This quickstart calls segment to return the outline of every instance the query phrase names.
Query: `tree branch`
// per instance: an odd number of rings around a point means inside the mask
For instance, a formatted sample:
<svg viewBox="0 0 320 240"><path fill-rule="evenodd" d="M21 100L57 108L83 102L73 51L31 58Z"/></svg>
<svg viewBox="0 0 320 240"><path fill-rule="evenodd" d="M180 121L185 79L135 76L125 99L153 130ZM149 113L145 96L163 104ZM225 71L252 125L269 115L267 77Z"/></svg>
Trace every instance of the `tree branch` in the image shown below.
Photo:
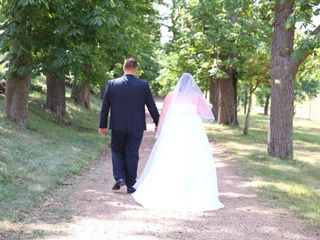
<svg viewBox="0 0 320 240"><path fill-rule="evenodd" d="M294 59L293 58L292 68L293 66L293 70L296 74L300 66L305 60L313 51L315 47L311 49L310 49L304 53L301 57ZM318 25L311 33L311 35L320 35L320 25Z"/></svg>
<svg viewBox="0 0 320 240"><path fill-rule="evenodd" d="M320 26L319 24L316 28L317 29L313 29L315 30L310 34L315 35L319 35L320 33Z"/></svg>
<svg viewBox="0 0 320 240"><path fill-rule="evenodd" d="M250 94L253 94L257 88L260 84L262 82L259 80L257 80L255 86L250 90Z"/></svg>
<svg viewBox="0 0 320 240"><path fill-rule="evenodd" d="M168 24L163 23L160 25L168 28L171 28L173 26Z"/></svg>

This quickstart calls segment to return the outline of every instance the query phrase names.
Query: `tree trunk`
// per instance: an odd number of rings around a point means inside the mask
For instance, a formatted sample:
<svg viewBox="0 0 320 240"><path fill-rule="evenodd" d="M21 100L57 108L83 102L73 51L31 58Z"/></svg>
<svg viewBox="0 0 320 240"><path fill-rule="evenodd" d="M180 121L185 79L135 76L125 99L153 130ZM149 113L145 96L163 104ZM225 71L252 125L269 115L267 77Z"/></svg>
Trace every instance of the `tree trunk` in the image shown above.
<svg viewBox="0 0 320 240"><path fill-rule="evenodd" d="M12 3L8 4L10 10L8 22L9 26L8 27L13 29L11 35L7 36L10 46L10 50L9 54L10 58L9 67L9 72L6 84L6 100L5 111L7 117L21 127L26 128L28 124L29 91L30 90L32 65L32 49L28 42L30 39L28 32L30 30L28 23L28 18L26 14L19 14L19 11L14 11L17 7L19 10L19 4L12 0ZM21 42L26 44L21 47Z"/></svg>
<svg viewBox="0 0 320 240"><path fill-rule="evenodd" d="M71 98L74 99L75 99L77 87L78 83L77 78L74 78L72 85L71 94Z"/></svg>
<svg viewBox="0 0 320 240"><path fill-rule="evenodd" d="M106 87L107 86L101 85L100 86L100 98L103 99L104 94Z"/></svg>
<svg viewBox="0 0 320 240"><path fill-rule="evenodd" d="M214 115L215 119L218 119L219 107L219 81L217 80L212 80L210 84L210 103L211 103L213 107L212 106L212 111Z"/></svg>
<svg viewBox="0 0 320 240"><path fill-rule="evenodd" d="M221 124L234 125L238 125L237 114L237 96L236 92L237 84L237 80L235 74L236 73L234 69L230 68L227 72L229 77L228 79L223 79L219 80L219 102L218 123Z"/></svg>
<svg viewBox="0 0 320 240"><path fill-rule="evenodd" d="M232 87L233 95L232 109L231 107L232 113L232 125L237 125L239 124L237 116L238 109L237 92L237 85L238 81L236 77L236 70L234 68L230 68L229 72L229 76L232 80L233 89Z"/></svg>
<svg viewBox="0 0 320 240"><path fill-rule="evenodd" d="M268 140L268 155L275 157L293 159L293 115L294 93L294 88L295 74L292 67L291 56L293 51L294 35L294 27L287 28L285 27L287 19L293 12L293 1L284 1L284 3L277 1L275 5L275 20L274 33L272 47L272 53L271 66L272 70L271 99L271 109L270 126Z"/></svg>
<svg viewBox="0 0 320 240"><path fill-rule="evenodd" d="M3 78L1 81L0 79L0 94L5 94L6 82Z"/></svg>
<svg viewBox="0 0 320 240"><path fill-rule="evenodd" d="M248 95L246 90L244 93L244 105L243 103L244 109L244 114L247 114L248 98Z"/></svg>
<svg viewBox="0 0 320 240"><path fill-rule="evenodd" d="M249 95L249 99L247 112L245 122L243 134L246 135L248 134L249 127L250 123L249 124L251 110L252 108L252 99L253 91L250 91Z"/></svg>
<svg viewBox="0 0 320 240"><path fill-rule="evenodd" d="M28 124L28 114L29 96L29 92L31 80L31 73L28 72L21 75L14 73L9 75L6 84L6 105L5 109L7 117L11 120L17 123L20 127L26 128Z"/></svg>
<svg viewBox="0 0 320 240"><path fill-rule="evenodd" d="M47 82L47 89L46 108L48 109L52 112L56 114L59 118L63 118L65 116L66 112L65 88L65 81L62 79L58 79L60 78L56 75L47 73L49 74L46 74Z"/></svg>
<svg viewBox="0 0 320 240"><path fill-rule="evenodd" d="M75 85L74 90L74 102L78 105L87 109L91 109L90 104L90 84L89 82L85 82L80 85Z"/></svg>
<svg viewBox="0 0 320 240"><path fill-rule="evenodd" d="M268 115L269 113L269 108L270 98L269 94L266 98L264 108L264 115Z"/></svg>

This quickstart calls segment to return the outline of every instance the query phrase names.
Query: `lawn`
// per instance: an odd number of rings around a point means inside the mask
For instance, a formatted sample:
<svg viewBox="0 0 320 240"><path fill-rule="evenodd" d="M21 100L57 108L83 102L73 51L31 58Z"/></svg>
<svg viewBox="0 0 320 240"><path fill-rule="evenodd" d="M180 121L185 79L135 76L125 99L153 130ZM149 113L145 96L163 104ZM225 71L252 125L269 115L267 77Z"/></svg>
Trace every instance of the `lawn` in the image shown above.
<svg viewBox="0 0 320 240"><path fill-rule="evenodd" d="M240 123L240 127L231 127L215 124L209 128L209 137L225 148L247 171L249 176L253 178L253 183L257 188L259 193L271 199L272 203L282 208L289 209L297 216L317 225L320 221L320 123L302 119L294 119L294 142L295 156L294 160L282 160L270 157L266 154L267 150L267 139L269 120L269 116L255 115L251 117L251 124L249 136L242 136L242 128L244 120L244 116L239 117Z"/></svg>
<svg viewBox="0 0 320 240"><path fill-rule="evenodd" d="M107 139L100 137L97 132L99 117L100 100L96 97L92 97L92 107L91 111L81 109L73 104L72 100L68 97L67 104L67 109L68 115L63 122L57 121L51 113L44 109L45 94L38 89L45 88L43 79L33 79L33 84L37 86L38 91L32 91L30 95L29 124L28 129L20 129L15 125L6 119L4 112L4 97L0 97L0 228L6 222L15 220L21 211L25 211L38 199L50 190L62 183L66 176L76 174L91 161L95 159L100 152L106 145Z"/></svg>

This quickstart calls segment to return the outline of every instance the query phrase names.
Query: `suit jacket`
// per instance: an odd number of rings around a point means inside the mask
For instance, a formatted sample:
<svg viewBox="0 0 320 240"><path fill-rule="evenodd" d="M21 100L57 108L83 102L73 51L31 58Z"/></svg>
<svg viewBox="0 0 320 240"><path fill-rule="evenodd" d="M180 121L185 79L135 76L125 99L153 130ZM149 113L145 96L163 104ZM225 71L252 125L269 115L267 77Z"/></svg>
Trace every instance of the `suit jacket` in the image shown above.
<svg viewBox="0 0 320 240"><path fill-rule="evenodd" d="M109 111L111 112L109 128L113 130L136 131L141 131L146 130L145 109L145 104L155 124L157 125L159 120L159 114L150 90L148 82L137 78L134 75L126 74L121 77L109 81L104 93L101 113L100 116L100 128L108 128L108 119Z"/></svg>

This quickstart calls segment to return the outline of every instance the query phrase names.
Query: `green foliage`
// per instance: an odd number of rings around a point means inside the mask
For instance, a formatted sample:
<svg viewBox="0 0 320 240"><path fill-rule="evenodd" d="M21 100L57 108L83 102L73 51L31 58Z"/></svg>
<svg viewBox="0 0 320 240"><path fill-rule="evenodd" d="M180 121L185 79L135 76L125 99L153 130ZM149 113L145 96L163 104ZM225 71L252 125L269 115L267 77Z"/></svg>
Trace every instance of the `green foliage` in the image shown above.
<svg viewBox="0 0 320 240"><path fill-rule="evenodd" d="M296 23L298 22L302 23L300 28L305 28L309 26L312 21L312 17L315 16L319 15L319 11L320 9L319 4L319 0L298 0L294 1L294 11L292 15L289 18L287 22L287 26L292 26Z"/></svg>
<svg viewBox="0 0 320 240"><path fill-rule="evenodd" d="M106 143L97 133L97 123L99 119L100 100L94 97L91 111L83 111L68 99L67 106L68 117L62 122L57 121L52 114L44 110L42 106L45 101L45 95L40 92L31 92L30 113L30 125L29 129L17 129L4 115L4 98L0 96L0 135L1 141L0 152L0 229L2 223L7 220L12 220L23 210L29 208L34 201L54 187L62 183L65 176L68 175L76 174L86 165L97 156ZM44 79L39 78L32 80L32 84L41 88L45 88Z"/></svg>
<svg viewBox="0 0 320 240"><path fill-rule="evenodd" d="M1 27L1 48L3 52L11 51L4 60L12 62L10 68L12 72L34 71L38 73L49 73L58 75L62 79L71 74L76 77L78 82L89 81L94 85L105 84L106 80L112 76L114 71L126 56L135 56L141 64L141 69L147 69L142 73L145 78L154 79L159 67L153 57L155 49L159 46L160 32L159 14L154 10L154 1L137 2L133 1L126 2L120 1L66 1L56 0L52 1L38 0L22 0L20 1L4 1L2 11L3 15Z"/></svg>
<svg viewBox="0 0 320 240"><path fill-rule="evenodd" d="M1 48L0 51L7 54L3 61L9 61L8 70L9 74L22 74L32 71L32 51L34 47L34 33L36 32L37 18L41 13L45 5L42 1L4 1L2 8L0 9L2 17L1 20L1 25L0 44ZM35 12L39 12L38 14L34 14Z"/></svg>
<svg viewBox="0 0 320 240"><path fill-rule="evenodd" d="M270 94L270 81L271 75L270 70L271 43L274 18L274 1L261 1L257 2L247 1L236 2L220 0L216 1L173 1L171 20L171 30L173 34L173 38L166 46L160 61L162 68L157 83L162 86L161 95L166 94L176 83L182 72L189 71L194 75L203 90L207 90L210 82L214 79L227 78L226 71L229 67L235 68L237 72L239 99L243 99L246 92L251 91L258 82L258 98L262 101ZM295 13L288 19L287 28L299 21L303 23L299 26L309 28L299 30L296 40L296 50L293 54L294 58L302 57L305 53L319 45L319 35L310 35L310 31L315 28L311 23L311 17L319 14L318 1L295 1ZM296 86L296 101L304 101L307 96L314 97L318 92L319 77L315 62L318 54L314 55L313 61L308 59L306 65L308 70L301 70L298 74L298 80Z"/></svg>
<svg viewBox="0 0 320 240"><path fill-rule="evenodd" d="M318 70L320 67L319 49L314 54L307 58L303 65L301 66L296 78L295 87L294 98L295 102L299 102L301 103L308 100L314 99L320 92L320 74ZM271 89L270 82L264 82L258 89L255 95L256 95L258 101L260 105L264 105L264 102L267 96L271 96Z"/></svg>
<svg viewBox="0 0 320 240"><path fill-rule="evenodd" d="M320 73L318 70L320 67L320 59L319 55L320 51L319 48L315 53L308 58L305 63L301 66L299 71L297 75L295 90L295 101L301 102L315 98L320 92Z"/></svg>
<svg viewBox="0 0 320 240"><path fill-rule="evenodd" d="M315 26L313 22L313 17L319 16L320 12L320 4L319 0L295 0L294 3L294 10L292 14L287 21L287 27L298 27L298 33L295 38L295 47L294 51L292 55L293 58L298 60L300 59L304 60L304 56L309 54L320 46L320 36L319 31L315 33L315 29L319 28L319 26Z"/></svg>
<svg viewBox="0 0 320 240"><path fill-rule="evenodd" d="M167 54L162 64L163 68L158 79L159 83L164 86L164 94L168 91L177 80L183 71L190 71L197 79L201 88L205 91L209 88L210 81L227 77L227 70L231 67L236 69L238 78L246 82L254 83L258 78L267 81L270 77L270 72L269 61L271 41L271 17L269 11L269 3L254 4L250 1L243 1L239 2L229 1L193 1L188 4L183 4L184 0L182 3L176 5L176 9L173 9L172 31L174 34L172 41L166 46Z"/></svg>
<svg viewBox="0 0 320 240"><path fill-rule="evenodd" d="M5 74L6 70L5 69L4 64L0 64L0 80L4 78L5 78Z"/></svg>
<svg viewBox="0 0 320 240"><path fill-rule="evenodd" d="M182 73L185 71L185 65L183 65L187 62L183 60L179 54L174 52L171 52L166 55L163 56L163 58L160 63L163 64L163 68L160 70L160 74L158 78L157 79L157 83L161 85L161 89L159 93L159 94L163 96L167 94L170 90L172 90L174 86L177 82Z"/></svg>
<svg viewBox="0 0 320 240"><path fill-rule="evenodd" d="M255 93L255 95L257 99L260 106L264 106L265 104L266 99L271 97L271 84L269 83L263 83L265 84L261 84Z"/></svg>

